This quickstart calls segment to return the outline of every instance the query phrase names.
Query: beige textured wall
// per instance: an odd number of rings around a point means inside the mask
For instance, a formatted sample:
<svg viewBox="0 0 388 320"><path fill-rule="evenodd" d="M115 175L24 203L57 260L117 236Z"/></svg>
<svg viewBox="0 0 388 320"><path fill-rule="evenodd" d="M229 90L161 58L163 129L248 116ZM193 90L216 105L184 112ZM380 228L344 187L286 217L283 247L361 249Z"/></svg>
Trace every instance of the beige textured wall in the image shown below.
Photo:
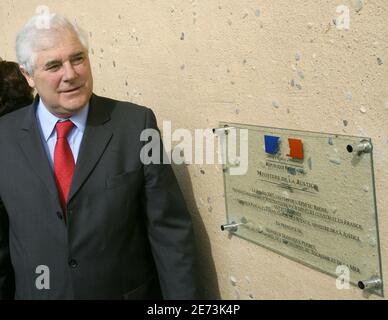
<svg viewBox="0 0 388 320"><path fill-rule="evenodd" d="M122 1L82 0L53 1L31 0L0 0L0 56L6 59L14 59L14 40L16 32L39 5L46 5L54 12L59 12L78 21L90 35L90 52L94 73L96 93L149 106L156 112L160 126L163 120L172 120L172 129L216 128L219 120L285 128L369 136L374 143L374 153L377 199L385 290L388 291L388 151L388 2L384 0L238 0L142 0ZM219 166L207 165L190 165L174 168L194 219L201 263L201 274L207 297L229 299L373 299L378 297L363 294L359 289L336 290L335 279L235 237L230 238L218 228L225 220L222 173ZM338 30L333 21L338 15L335 10L339 4L350 7L350 30Z"/></svg>

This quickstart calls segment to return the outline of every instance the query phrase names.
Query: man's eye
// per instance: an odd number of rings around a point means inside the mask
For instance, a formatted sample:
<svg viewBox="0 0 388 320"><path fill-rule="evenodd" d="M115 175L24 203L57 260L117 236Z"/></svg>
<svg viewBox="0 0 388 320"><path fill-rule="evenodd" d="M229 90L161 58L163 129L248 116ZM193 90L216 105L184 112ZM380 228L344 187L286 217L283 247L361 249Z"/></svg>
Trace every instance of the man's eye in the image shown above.
<svg viewBox="0 0 388 320"><path fill-rule="evenodd" d="M56 71L58 71L60 69L60 65L52 65L48 67L45 69L53 72Z"/></svg>
<svg viewBox="0 0 388 320"><path fill-rule="evenodd" d="M84 61L84 57L77 57L73 59L72 58L71 63L77 65L75 64L80 64Z"/></svg>

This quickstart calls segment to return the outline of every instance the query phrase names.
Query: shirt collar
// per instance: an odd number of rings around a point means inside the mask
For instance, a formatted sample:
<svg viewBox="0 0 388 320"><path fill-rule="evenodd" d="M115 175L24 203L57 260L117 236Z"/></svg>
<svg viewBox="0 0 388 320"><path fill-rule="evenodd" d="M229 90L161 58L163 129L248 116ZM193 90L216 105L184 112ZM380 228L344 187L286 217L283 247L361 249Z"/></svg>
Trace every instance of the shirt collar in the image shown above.
<svg viewBox="0 0 388 320"><path fill-rule="evenodd" d="M40 97L36 112L36 115L40 123L45 141L47 141L53 132L56 124L59 121L65 120L57 117L50 112L49 112L47 108ZM89 106L88 102L80 111L69 118L74 124L77 128L83 132L85 131L86 123L88 114Z"/></svg>

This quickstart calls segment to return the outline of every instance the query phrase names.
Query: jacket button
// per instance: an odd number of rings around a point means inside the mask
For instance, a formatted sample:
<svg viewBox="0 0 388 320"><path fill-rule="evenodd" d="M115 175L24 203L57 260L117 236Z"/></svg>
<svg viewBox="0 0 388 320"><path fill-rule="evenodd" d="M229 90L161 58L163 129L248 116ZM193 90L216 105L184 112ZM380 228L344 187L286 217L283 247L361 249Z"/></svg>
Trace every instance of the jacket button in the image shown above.
<svg viewBox="0 0 388 320"><path fill-rule="evenodd" d="M63 218L63 216L61 212L59 211L56 212L56 213L59 219L62 220Z"/></svg>
<svg viewBox="0 0 388 320"><path fill-rule="evenodd" d="M70 259L69 262L69 266L72 268L76 268L78 266L78 262L74 259Z"/></svg>

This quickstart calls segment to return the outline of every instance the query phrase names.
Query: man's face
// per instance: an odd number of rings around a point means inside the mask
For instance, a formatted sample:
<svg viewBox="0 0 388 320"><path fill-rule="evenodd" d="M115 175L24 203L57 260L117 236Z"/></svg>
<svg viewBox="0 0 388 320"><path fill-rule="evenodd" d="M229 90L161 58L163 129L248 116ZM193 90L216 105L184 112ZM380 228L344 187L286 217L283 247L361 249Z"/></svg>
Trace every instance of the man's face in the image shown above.
<svg viewBox="0 0 388 320"><path fill-rule="evenodd" d="M93 81L88 53L74 33L68 30L64 30L58 36L51 47L37 52L33 75L29 75L24 72L30 86L36 89L39 95L50 112L59 117L68 117L76 113L82 109L90 99L93 88Z"/></svg>

